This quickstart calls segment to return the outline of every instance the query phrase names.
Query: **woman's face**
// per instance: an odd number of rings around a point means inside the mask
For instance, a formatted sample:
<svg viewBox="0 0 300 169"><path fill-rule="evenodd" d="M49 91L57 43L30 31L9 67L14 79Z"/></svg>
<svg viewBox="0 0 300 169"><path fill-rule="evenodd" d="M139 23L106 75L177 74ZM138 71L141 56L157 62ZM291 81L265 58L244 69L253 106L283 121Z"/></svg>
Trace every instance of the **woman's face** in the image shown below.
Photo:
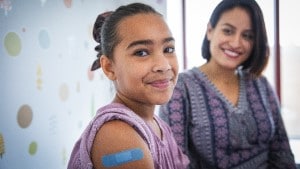
<svg viewBox="0 0 300 169"><path fill-rule="evenodd" d="M210 63L211 63L226 69L232 69L234 70L245 61L247 60L251 53L253 48L254 34L252 29L252 25L249 13L245 9L237 7L223 13L214 29L210 25L208 26L207 37L210 42L210 48L211 56Z"/></svg>
<svg viewBox="0 0 300 169"><path fill-rule="evenodd" d="M123 100L127 100L131 102L136 102L139 104L146 104L153 105L166 103L170 98L173 92L174 87L177 81L178 67L177 58L175 52L175 43L170 30L161 16L154 14L140 14L128 17L121 21L118 26L118 35L120 38L120 43L115 47L113 56L112 67L114 74L114 83L117 91L117 95Z"/></svg>

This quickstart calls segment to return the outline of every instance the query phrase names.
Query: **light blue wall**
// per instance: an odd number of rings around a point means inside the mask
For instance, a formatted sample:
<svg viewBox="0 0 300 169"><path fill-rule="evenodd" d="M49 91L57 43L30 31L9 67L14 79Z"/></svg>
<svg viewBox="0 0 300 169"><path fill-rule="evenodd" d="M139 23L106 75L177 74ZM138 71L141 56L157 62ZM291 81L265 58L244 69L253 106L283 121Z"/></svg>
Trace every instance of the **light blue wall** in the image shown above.
<svg viewBox="0 0 300 169"><path fill-rule="evenodd" d="M98 14L107 10L113 10L120 5L136 1L130 0L116 0L112 1L104 0L34 0L29 1L15 0L0 0L0 118L0 169L32 169L36 168L51 169L61 169L66 168L69 157L74 144L89 121L94 116L97 109L111 101L114 92L111 82L107 80L101 70L90 73L89 69L96 56L94 49L96 44L93 40L91 35L93 24ZM166 4L165 0L139 0L151 5L165 15Z"/></svg>

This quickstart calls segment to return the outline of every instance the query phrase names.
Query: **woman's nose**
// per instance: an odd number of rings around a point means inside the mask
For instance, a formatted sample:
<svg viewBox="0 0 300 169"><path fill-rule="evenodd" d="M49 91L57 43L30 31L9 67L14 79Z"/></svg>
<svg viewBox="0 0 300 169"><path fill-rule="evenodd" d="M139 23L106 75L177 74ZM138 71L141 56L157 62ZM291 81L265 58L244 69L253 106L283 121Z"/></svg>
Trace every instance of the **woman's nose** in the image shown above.
<svg viewBox="0 0 300 169"><path fill-rule="evenodd" d="M242 42L241 43L242 37L240 35L236 35L234 36L233 36L230 42L230 45L235 48L239 47L240 46Z"/></svg>

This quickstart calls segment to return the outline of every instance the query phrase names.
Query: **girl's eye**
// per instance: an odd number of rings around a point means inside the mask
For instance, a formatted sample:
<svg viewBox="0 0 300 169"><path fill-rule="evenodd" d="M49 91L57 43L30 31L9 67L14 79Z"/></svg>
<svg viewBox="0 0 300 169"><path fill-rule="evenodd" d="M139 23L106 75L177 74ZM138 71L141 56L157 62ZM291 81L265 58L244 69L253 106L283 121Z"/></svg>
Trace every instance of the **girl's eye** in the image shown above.
<svg viewBox="0 0 300 169"><path fill-rule="evenodd" d="M164 53L174 53L175 52L175 48L173 47L168 47L164 49Z"/></svg>
<svg viewBox="0 0 300 169"><path fill-rule="evenodd" d="M137 51L133 54L136 56L143 57L148 55L149 53L147 51L143 50L138 50L140 51Z"/></svg>

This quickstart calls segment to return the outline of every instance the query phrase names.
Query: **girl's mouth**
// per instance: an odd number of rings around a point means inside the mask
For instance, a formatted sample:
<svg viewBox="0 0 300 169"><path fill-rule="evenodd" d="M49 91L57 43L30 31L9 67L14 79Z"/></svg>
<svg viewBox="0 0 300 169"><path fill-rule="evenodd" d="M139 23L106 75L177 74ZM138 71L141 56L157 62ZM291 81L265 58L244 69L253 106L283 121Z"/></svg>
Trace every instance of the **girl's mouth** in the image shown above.
<svg viewBox="0 0 300 169"><path fill-rule="evenodd" d="M169 87L171 82L171 79L164 79L162 80L156 80L149 83L151 86L161 89L164 89Z"/></svg>

